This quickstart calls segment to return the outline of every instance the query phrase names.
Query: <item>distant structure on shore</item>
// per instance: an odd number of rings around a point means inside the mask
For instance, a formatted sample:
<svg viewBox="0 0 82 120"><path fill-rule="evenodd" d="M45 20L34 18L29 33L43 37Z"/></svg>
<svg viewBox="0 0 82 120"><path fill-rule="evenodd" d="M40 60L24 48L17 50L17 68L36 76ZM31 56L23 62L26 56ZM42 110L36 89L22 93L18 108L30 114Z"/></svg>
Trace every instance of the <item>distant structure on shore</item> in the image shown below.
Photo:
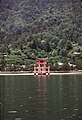
<svg viewBox="0 0 82 120"><path fill-rule="evenodd" d="M46 67L48 66L46 66L47 62L46 58L36 58L36 61L38 66L35 66L34 64L34 73L35 75L42 74L42 75L45 74L50 74L50 66Z"/></svg>

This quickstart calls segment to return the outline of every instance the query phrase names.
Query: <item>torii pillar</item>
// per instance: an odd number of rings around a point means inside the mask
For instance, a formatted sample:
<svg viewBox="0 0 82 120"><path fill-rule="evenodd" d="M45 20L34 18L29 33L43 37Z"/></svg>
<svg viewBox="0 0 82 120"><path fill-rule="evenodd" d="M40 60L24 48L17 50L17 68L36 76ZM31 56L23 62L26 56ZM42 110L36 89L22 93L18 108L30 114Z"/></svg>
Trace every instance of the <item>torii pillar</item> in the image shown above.
<svg viewBox="0 0 82 120"><path fill-rule="evenodd" d="M46 73L50 74L50 66L46 67L47 62L46 59L42 58L37 58L36 60L38 67L34 66L34 74L38 73L39 74L46 74Z"/></svg>

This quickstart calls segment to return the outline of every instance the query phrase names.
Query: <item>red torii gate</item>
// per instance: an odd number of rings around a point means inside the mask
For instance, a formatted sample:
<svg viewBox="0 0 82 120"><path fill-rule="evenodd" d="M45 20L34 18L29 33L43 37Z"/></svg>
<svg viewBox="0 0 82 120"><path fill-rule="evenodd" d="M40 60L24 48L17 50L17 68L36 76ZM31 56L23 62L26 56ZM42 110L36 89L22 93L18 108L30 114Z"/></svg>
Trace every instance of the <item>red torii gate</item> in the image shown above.
<svg viewBox="0 0 82 120"><path fill-rule="evenodd" d="M36 58L36 60L38 67L34 66L34 74L46 74L46 73L50 74L50 66L46 67L48 66L46 66L47 62L46 58Z"/></svg>

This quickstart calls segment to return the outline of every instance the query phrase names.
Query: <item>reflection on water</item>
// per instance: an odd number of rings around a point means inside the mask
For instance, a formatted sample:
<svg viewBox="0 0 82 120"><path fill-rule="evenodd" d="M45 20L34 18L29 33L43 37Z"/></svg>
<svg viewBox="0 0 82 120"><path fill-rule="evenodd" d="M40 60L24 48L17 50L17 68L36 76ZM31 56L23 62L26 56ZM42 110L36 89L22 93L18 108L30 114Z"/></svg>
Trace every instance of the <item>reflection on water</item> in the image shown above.
<svg viewBox="0 0 82 120"><path fill-rule="evenodd" d="M50 76L44 76L46 75L40 76L40 75L38 76L1 76L0 79L0 94L1 92L0 101L0 113L1 120L81 120L82 118L82 76L80 75L68 75Z"/></svg>

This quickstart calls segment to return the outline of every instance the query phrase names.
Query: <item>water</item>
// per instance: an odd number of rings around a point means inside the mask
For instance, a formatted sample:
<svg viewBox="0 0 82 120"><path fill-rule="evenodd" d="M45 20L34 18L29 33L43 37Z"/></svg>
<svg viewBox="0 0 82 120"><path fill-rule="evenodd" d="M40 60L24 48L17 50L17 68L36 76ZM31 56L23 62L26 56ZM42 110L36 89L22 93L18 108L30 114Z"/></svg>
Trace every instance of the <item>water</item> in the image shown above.
<svg viewBox="0 0 82 120"><path fill-rule="evenodd" d="M1 95L0 96L0 114L1 120L82 120L82 75L56 75L54 76L0 76L0 90Z"/></svg>

